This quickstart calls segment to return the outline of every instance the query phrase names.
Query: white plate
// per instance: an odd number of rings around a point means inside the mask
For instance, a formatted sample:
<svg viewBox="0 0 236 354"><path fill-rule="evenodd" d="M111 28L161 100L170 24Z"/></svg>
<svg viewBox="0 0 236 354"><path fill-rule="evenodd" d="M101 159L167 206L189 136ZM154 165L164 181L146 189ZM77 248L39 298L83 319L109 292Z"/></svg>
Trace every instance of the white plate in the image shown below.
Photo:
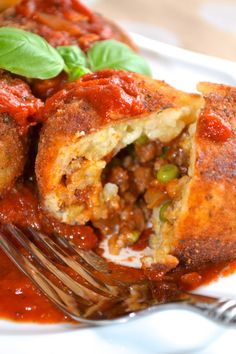
<svg viewBox="0 0 236 354"><path fill-rule="evenodd" d="M194 352L209 353L235 353L234 346L235 331L220 327L194 313L179 309L180 310L170 310L155 314L126 324L100 328L83 328L79 326L59 325L48 325L18 324L0 320L0 354L63 354L68 352L85 354L89 353L104 354L124 354L189 353ZM152 65L154 77L165 80L176 87L190 91L196 90L196 83L201 80L226 83L227 84L236 85L236 68L235 63L186 51L135 35L135 41L140 44L143 53ZM204 294L221 295L236 298L236 274L222 279L197 291ZM208 345L215 342L210 348Z"/></svg>

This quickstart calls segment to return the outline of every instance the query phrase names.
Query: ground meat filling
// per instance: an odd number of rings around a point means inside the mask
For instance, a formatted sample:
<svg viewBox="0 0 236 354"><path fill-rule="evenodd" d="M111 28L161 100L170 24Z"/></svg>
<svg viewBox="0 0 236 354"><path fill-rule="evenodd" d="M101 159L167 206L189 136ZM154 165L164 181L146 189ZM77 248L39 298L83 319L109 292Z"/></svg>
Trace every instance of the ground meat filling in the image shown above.
<svg viewBox="0 0 236 354"><path fill-rule="evenodd" d="M165 145L158 140L154 141L150 141L144 136L141 137L133 144L120 151L107 165L102 176L103 185L111 184L118 186L118 195L115 203L111 203L108 207L108 211L109 217L105 220L100 220L93 223L95 227L99 228L104 236L111 235L109 242L109 250L112 254L117 255L123 247L134 246L141 243L145 247L148 243L147 232L152 229L151 219L153 208L160 208L160 221L165 221L165 215L169 206L182 190L181 183L188 170L190 146L189 145L189 136L187 131L185 131L169 145ZM163 167L165 172L166 166L171 166L170 171L163 178ZM146 242L142 242L145 237ZM173 171L171 176L171 167Z"/></svg>

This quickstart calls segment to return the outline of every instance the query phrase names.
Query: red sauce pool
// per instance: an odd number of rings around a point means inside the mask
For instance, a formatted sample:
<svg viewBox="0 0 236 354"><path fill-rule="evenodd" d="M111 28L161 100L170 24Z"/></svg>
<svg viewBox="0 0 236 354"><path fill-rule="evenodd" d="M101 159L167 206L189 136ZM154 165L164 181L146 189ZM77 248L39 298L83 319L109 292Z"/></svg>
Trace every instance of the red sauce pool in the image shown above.
<svg viewBox="0 0 236 354"><path fill-rule="evenodd" d="M65 315L52 304L16 267L0 249L0 318L8 319L16 321L44 323L72 322L72 320ZM160 282L161 276L160 272L139 270L130 267L127 272L127 267L117 265L110 263L109 266L112 272L112 276L123 281L132 281L143 280L150 278L157 281L156 283L157 293L160 294L160 290L165 288L170 289L174 285L186 290L191 290L202 284L206 284L213 280L218 278L220 274L227 275L232 273L236 267L236 261L229 264L223 263L215 265L208 265L201 269L189 272L185 269L178 269L170 273ZM21 226L32 225L35 227L45 228L45 222L38 207L37 198L31 186L26 186L20 185L6 195L0 202L0 223L13 222ZM69 229L64 226L59 230L60 226L57 223L53 230L64 233L66 237L71 237L85 249L93 248L97 246L97 240L96 236L90 227L81 227L73 232L72 227ZM161 295L164 300L168 301L168 290L166 293L162 291Z"/></svg>
<svg viewBox="0 0 236 354"><path fill-rule="evenodd" d="M0 249L0 317L6 319L17 321L35 322L42 323L49 323L64 322L69 319L49 301L14 265L4 253Z"/></svg>

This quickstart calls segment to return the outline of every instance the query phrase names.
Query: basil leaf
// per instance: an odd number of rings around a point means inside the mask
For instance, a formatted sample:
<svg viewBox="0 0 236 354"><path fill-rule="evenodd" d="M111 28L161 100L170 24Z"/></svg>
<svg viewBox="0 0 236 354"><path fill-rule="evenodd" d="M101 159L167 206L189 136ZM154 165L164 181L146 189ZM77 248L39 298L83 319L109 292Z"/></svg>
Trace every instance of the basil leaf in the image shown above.
<svg viewBox="0 0 236 354"><path fill-rule="evenodd" d="M135 53L126 45L115 40L109 40L97 42L88 50L87 55L77 46L61 46L55 49L41 37L35 34L20 29L8 27L2 27L0 30L0 68L4 69L16 74L30 78L49 79L57 76L64 69L67 73L70 80L75 80L86 73L100 69L110 68L123 69L140 73L151 76L151 71L145 59Z"/></svg>
<svg viewBox="0 0 236 354"><path fill-rule="evenodd" d="M122 69L139 73L149 76L151 76L151 70L148 64L145 59L134 52L126 45L122 43L115 40L106 40L97 42L88 50L87 54L92 71L95 71L101 69L109 68Z"/></svg>
<svg viewBox="0 0 236 354"><path fill-rule="evenodd" d="M78 67L80 66L77 67L70 71L69 76L69 80L72 81L79 79L79 78L87 73L88 73L92 72L87 68L82 66Z"/></svg>
<svg viewBox="0 0 236 354"><path fill-rule="evenodd" d="M87 67L87 58L84 52L77 46L73 45L74 46L61 46L57 47L57 50L62 57L65 63L65 65L64 69L67 73L69 77L69 80L73 81L79 78L90 71Z"/></svg>
<svg viewBox="0 0 236 354"><path fill-rule="evenodd" d="M68 73L70 73L70 71L80 66L86 67L87 65L87 61L85 53L77 46L73 45L71 46L61 46L57 47L57 50L63 59L65 63L65 71Z"/></svg>
<svg viewBox="0 0 236 354"><path fill-rule="evenodd" d="M20 29L8 27L2 27L0 30L0 68L7 70L15 74L30 78L49 79L58 75L64 68L64 64L63 60L57 51L41 37L35 34Z"/></svg>

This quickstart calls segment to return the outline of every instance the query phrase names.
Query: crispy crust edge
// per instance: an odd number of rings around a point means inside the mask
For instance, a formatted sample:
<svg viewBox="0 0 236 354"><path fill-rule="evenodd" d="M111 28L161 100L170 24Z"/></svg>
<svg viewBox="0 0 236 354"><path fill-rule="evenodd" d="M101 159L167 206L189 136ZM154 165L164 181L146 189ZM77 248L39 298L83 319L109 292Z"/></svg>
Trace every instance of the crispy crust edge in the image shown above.
<svg viewBox="0 0 236 354"><path fill-rule="evenodd" d="M203 263L210 262L216 262L232 260L236 257L236 88L220 84L200 83L197 88L203 93L205 100L205 107L202 113L210 111L224 122L231 127L233 135L224 142L217 142L202 136L201 133L200 120L198 120L195 138L195 158L194 173L187 192L186 203L181 211L175 229L175 237L176 243L174 249L174 254L179 258L181 262L193 266L197 266Z"/></svg>

